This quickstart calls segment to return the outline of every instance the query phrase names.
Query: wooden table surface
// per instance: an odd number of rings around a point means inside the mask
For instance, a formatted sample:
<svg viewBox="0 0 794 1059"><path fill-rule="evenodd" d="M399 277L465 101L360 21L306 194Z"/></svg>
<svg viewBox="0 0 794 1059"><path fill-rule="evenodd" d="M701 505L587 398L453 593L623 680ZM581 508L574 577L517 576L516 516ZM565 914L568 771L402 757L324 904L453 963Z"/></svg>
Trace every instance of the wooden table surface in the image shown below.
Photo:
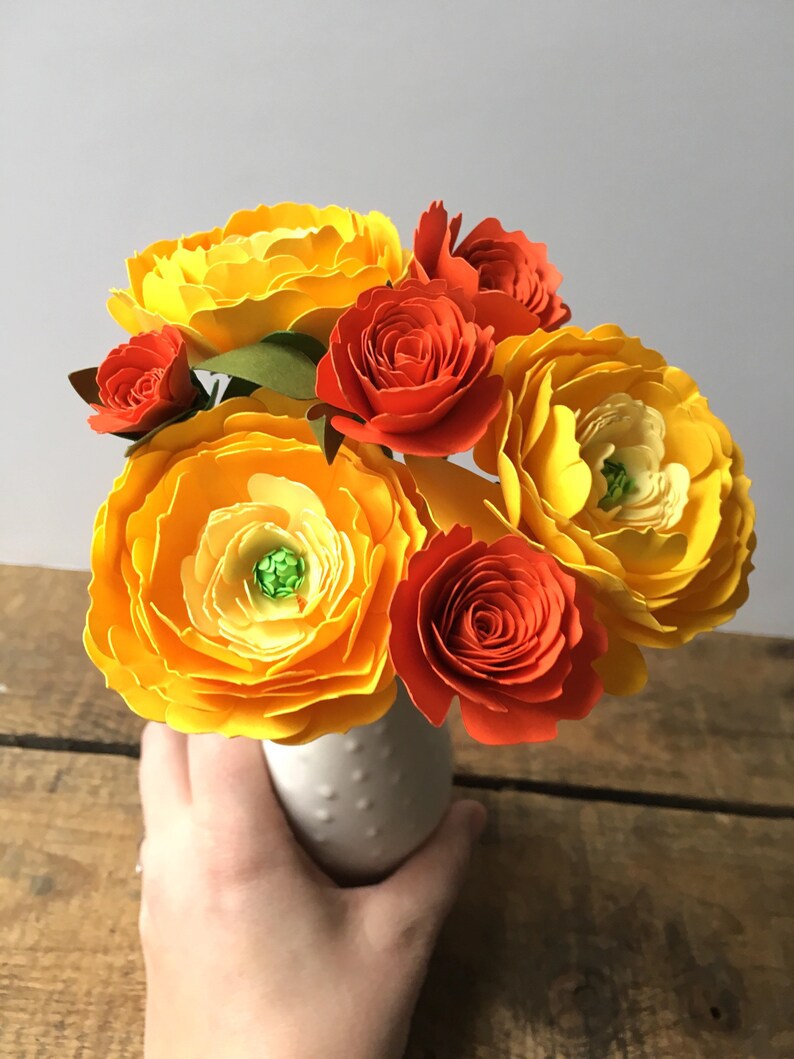
<svg viewBox="0 0 794 1059"><path fill-rule="evenodd" d="M587 722L567 724L554 744L505 749L480 747L456 729L459 787L486 802L492 817L463 894L442 935L418 1009L408 1055L412 1059L537 1059L794 1057L792 727L787 707L794 693L794 641L716 633L675 652L650 652L650 680L644 693L631 700L605 700ZM138 882L133 869L140 826L135 761L141 722L124 707L84 656L80 642L87 575L0 565L0 1056L21 1059L125 1059L141 1055L143 980L136 933Z"/></svg>

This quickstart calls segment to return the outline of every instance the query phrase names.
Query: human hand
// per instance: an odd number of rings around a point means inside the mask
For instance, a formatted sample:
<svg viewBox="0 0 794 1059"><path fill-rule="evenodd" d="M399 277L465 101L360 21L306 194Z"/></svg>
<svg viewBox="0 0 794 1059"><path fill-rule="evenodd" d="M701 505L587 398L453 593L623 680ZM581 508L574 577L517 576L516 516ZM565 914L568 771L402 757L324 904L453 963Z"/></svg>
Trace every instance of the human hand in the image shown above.
<svg viewBox="0 0 794 1059"><path fill-rule="evenodd" d="M142 880L140 928L147 980L145 1059L399 1059L404 1053L411 1017L437 934L460 889L473 845L485 825L485 808L475 801L456 802L427 843L386 881L371 886L340 888L311 862L294 838L272 790L261 745L254 740L207 735L183 736L162 725L149 723L142 738L140 784L146 836L141 850Z"/></svg>

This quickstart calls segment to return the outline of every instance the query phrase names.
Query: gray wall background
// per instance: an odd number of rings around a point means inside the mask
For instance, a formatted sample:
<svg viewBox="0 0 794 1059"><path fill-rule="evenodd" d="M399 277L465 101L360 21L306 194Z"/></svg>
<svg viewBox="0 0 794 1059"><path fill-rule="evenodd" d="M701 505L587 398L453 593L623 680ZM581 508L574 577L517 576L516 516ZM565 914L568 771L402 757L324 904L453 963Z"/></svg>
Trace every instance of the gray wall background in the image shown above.
<svg viewBox="0 0 794 1059"><path fill-rule="evenodd" d="M0 15L0 122L2 349L3 363L0 562L86 567L93 514L122 464L123 442L95 437L65 379L68 370L95 363L124 336L103 308L107 287L124 284L123 258L154 240L222 223L234 209L288 199L384 209L400 227L407 245L419 213L434 196L464 213L464 228L490 214L550 245L550 257L565 275L563 292L580 326L616 321L691 373L745 449L757 506L760 542L750 601L732 627L766 634L794 632L791 585L792 401L792 70L794 7L789 0L625 0L536 2L380 0L193 3L7 0Z"/></svg>

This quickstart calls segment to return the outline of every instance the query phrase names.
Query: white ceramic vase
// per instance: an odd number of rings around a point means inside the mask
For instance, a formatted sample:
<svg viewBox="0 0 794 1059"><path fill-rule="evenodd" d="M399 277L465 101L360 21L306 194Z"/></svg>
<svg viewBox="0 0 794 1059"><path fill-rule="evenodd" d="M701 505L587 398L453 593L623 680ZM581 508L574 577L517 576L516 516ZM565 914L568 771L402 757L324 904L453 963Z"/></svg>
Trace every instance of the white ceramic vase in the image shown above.
<svg viewBox="0 0 794 1059"><path fill-rule="evenodd" d="M338 880L356 883L376 880L393 870L431 834L445 812L451 797L453 758L449 729L433 727L413 705L400 681L395 704L382 719L370 725L354 728L344 735L328 735L302 746L287 746L265 741L264 748L274 787L292 827L305 849L322 868Z"/></svg>

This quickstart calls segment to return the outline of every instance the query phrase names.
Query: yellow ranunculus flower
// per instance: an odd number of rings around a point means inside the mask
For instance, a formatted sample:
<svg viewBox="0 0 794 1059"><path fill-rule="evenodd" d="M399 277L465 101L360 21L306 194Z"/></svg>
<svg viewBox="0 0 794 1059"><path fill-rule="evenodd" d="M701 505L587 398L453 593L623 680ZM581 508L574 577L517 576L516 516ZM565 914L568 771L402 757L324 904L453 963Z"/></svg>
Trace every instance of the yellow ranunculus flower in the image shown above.
<svg viewBox="0 0 794 1059"><path fill-rule="evenodd" d="M91 602L84 639L89 656L135 712L187 732L217 732L298 743L375 720L389 708L395 695L394 671L388 656L388 604L412 554L422 546L427 533L425 507L407 470L370 445L343 445L330 469L306 422L267 411L265 392L250 398L235 398L161 431L130 458L97 516L92 551Z"/></svg>
<svg viewBox="0 0 794 1059"><path fill-rule="evenodd" d="M174 325L190 338L196 360L258 341L271 332L286 329L301 331L326 342L337 319L366 289L400 279L411 255L403 249L395 225L379 211L363 215L348 209L284 203L235 213L224 227L178 239L157 242L127 261L129 288L113 291L107 307L116 321L132 334Z"/></svg>
<svg viewBox="0 0 794 1059"><path fill-rule="evenodd" d="M730 619L746 597L754 543L754 513L740 451L691 378L615 326L605 325L586 333L574 327L505 340L496 349L494 371L504 376L504 406L474 453L479 466L501 479L501 518L515 530L591 580L597 591L598 615L612 633L628 643L671 648ZM631 650L624 650L623 665L634 666Z"/></svg>

